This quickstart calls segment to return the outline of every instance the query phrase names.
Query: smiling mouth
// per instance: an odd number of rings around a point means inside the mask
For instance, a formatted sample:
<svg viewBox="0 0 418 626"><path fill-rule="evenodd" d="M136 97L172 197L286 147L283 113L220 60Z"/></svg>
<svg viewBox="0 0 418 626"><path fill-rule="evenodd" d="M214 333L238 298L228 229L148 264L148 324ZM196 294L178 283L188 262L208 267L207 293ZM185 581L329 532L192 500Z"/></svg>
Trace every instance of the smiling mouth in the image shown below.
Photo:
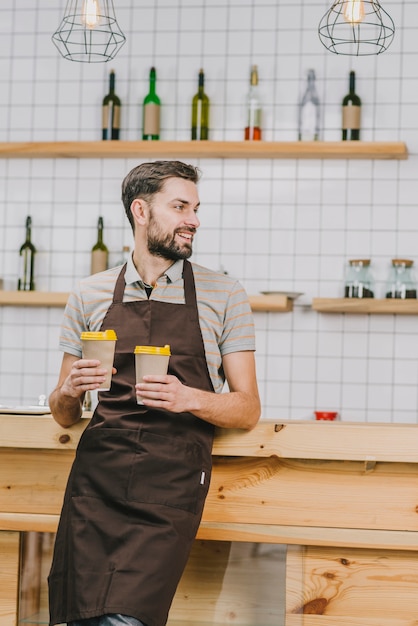
<svg viewBox="0 0 418 626"><path fill-rule="evenodd" d="M187 242L191 243L193 239L193 234L188 232L178 232L177 235L182 239Z"/></svg>

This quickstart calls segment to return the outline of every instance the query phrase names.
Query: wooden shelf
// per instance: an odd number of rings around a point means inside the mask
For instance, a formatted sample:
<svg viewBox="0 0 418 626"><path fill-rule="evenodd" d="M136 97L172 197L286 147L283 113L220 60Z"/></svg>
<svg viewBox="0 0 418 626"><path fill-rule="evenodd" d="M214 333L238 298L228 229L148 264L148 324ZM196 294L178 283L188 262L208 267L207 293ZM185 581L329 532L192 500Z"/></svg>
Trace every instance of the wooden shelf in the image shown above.
<svg viewBox="0 0 418 626"><path fill-rule="evenodd" d="M0 143L0 158L148 158L163 157L170 158L189 157L193 158L272 159L407 159L408 153L404 142L365 142L361 141L343 142L298 142L230 141L226 142L218 141L93 141L91 142L26 142Z"/></svg>
<svg viewBox="0 0 418 626"><path fill-rule="evenodd" d="M64 307L67 302L69 294L64 292L19 291L0 291L0 306L21 306L44 307ZM288 312L293 310L293 301L285 296L281 295L258 295L249 297L251 307L254 312L270 311L271 312Z"/></svg>
<svg viewBox="0 0 418 626"><path fill-rule="evenodd" d="M312 309L318 312L327 313L378 314L393 314L418 315L418 299L367 299L345 298L313 298L312 303ZM15 291L0 291L0 306L61 307L66 305L69 294L65 292ZM250 295L249 300L253 312L291 312L293 308L293 300L283 295Z"/></svg>
<svg viewBox="0 0 418 626"><path fill-rule="evenodd" d="M283 295L257 295L249 297L250 304L253 312L289 312L293 310L293 300Z"/></svg>
<svg viewBox="0 0 418 626"><path fill-rule="evenodd" d="M363 299L351 298L314 298L312 302L312 308L316 311L324 313L378 314L391 314L418 315L418 299L374 299L367 298Z"/></svg>
<svg viewBox="0 0 418 626"><path fill-rule="evenodd" d="M53 292L31 291L0 291L0 306L4 305L15 306L49 307L64 307L67 301L69 294L64 292Z"/></svg>

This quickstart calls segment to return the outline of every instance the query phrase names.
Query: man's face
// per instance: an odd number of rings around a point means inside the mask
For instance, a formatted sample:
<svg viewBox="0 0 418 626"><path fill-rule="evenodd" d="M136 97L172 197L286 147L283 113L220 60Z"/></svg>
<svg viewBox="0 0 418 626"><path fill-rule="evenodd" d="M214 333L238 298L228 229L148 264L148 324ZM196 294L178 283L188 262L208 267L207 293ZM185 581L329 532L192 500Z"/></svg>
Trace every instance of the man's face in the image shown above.
<svg viewBox="0 0 418 626"><path fill-rule="evenodd" d="M162 191L155 195L149 208L149 216L147 234L147 244L150 254L169 260L176 261L180 259L186 259L191 256L193 239L200 222L197 216L197 211L200 203L196 186L193 182L178 178L170 178L165 181Z"/></svg>

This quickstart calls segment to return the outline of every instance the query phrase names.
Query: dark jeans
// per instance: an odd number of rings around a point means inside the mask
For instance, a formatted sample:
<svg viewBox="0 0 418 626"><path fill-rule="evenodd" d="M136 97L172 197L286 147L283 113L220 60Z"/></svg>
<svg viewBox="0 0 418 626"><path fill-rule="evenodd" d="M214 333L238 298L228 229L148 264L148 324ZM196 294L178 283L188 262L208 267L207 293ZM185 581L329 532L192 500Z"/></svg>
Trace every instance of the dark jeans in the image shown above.
<svg viewBox="0 0 418 626"><path fill-rule="evenodd" d="M68 626L147 626L142 622L133 617L120 614L108 614L103 616L84 619L76 621L68 622Z"/></svg>

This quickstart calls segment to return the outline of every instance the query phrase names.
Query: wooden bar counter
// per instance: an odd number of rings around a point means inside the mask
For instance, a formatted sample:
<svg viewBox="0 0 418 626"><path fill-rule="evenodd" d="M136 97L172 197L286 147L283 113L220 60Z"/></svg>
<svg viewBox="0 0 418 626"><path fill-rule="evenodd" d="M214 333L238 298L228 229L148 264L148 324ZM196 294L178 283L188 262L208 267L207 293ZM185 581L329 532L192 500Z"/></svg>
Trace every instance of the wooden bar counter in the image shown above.
<svg viewBox="0 0 418 626"><path fill-rule="evenodd" d="M418 426L332 422L307 422L262 420L253 431L217 430L213 450L214 472L197 540L170 614L169 625L320 626L416 626L418 622ZM73 428L63 429L49 416L11 415L1 414L0 422L0 626L15 626L19 617L22 623L40 623L46 619L30 619L18 609L22 593L22 571L20 556L28 537L52 536L56 529L67 477L79 438L89 420L88 414ZM284 545L287 550L283 571L277 566ZM45 572L40 572L41 582L45 588Z"/></svg>

